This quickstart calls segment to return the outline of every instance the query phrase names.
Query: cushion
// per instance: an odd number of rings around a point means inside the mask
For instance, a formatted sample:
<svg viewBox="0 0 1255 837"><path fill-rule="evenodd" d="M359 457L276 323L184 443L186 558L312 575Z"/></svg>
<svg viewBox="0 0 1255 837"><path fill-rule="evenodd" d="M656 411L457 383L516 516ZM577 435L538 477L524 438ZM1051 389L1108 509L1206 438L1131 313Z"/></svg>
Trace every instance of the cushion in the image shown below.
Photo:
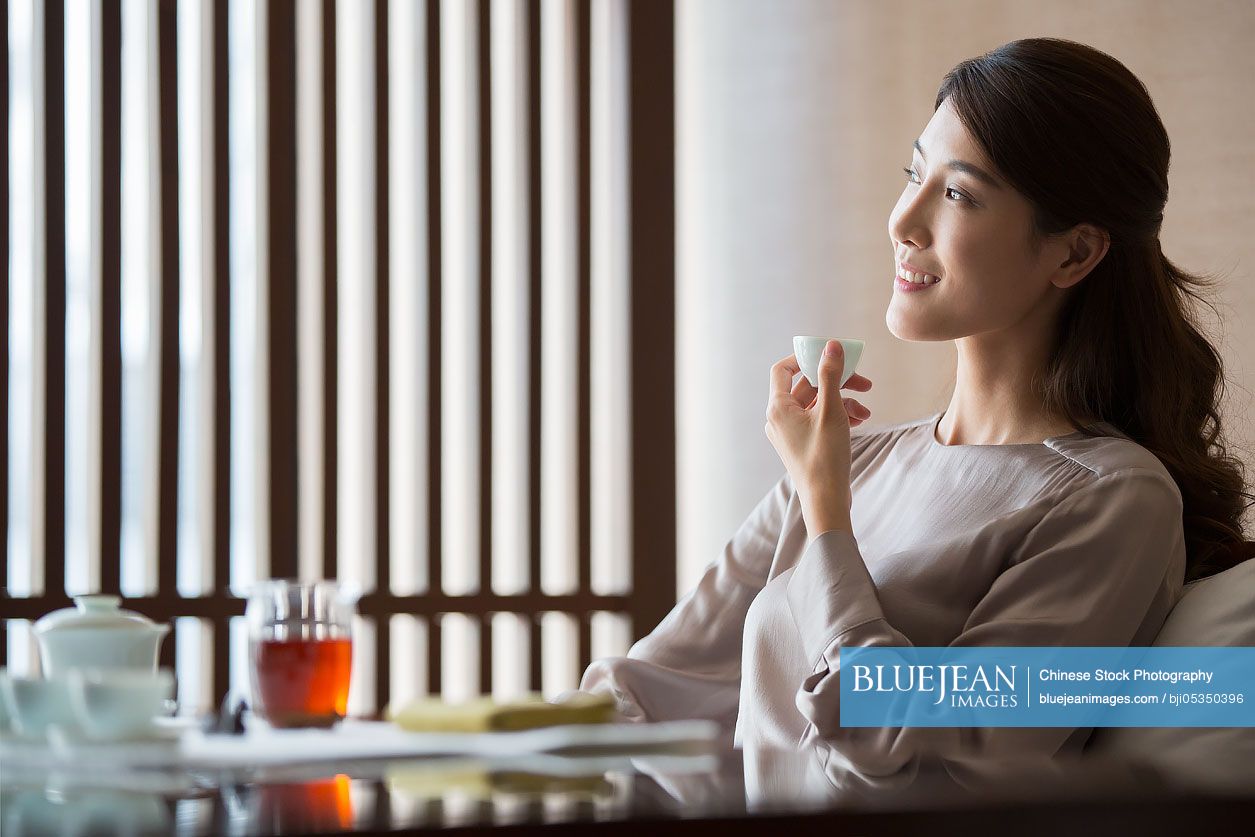
<svg viewBox="0 0 1255 837"><path fill-rule="evenodd" d="M1187 787L1216 791L1247 780L1242 778L1255 760L1255 727L1188 728L1111 727L1094 730L1085 752L1155 761L1163 768L1168 777ZM1185 585L1182 596L1166 620L1154 642L1153 646L1255 646L1255 560L1246 560L1230 569Z"/></svg>

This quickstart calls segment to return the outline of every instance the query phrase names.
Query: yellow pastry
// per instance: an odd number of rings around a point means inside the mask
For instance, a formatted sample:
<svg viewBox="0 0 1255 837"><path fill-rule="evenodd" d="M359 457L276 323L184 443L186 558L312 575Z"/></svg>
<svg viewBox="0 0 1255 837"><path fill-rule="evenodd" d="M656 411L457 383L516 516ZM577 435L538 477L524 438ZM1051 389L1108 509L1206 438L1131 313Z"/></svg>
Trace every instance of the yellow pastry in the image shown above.
<svg viewBox="0 0 1255 837"><path fill-rule="evenodd" d="M389 706L385 717L407 731L457 732L511 731L570 724L597 724L614 722L617 717L611 695L574 692L561 702L551 703L534 693L511 701L498 701L490 697L482 697L461 703L449 703L438 697L414 699L398 707Z"/></svg>

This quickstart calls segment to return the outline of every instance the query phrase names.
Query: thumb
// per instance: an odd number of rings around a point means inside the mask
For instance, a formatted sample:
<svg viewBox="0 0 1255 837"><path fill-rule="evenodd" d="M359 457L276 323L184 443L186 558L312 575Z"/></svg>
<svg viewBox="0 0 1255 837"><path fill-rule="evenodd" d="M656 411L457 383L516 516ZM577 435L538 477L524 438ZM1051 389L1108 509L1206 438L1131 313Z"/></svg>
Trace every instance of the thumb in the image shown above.
<svg viewBox="0 0 1255 837"><path fill-rule="evenodd" d="M819 382L817 398L817 406L822 416L827 416L834 408L843 414L844 406L840 393L841 378L844 368L844 353L842 344L836 340L829 340L820 361L818 372Z"/></svg>

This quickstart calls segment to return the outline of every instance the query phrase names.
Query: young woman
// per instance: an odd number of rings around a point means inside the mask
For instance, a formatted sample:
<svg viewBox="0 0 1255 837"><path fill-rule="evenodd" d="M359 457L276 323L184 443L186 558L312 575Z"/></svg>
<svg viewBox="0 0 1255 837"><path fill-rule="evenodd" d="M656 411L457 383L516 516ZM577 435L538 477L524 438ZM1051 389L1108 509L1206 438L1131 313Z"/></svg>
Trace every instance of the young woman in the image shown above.
<svg viewBox="0 0 1255 837"><path fill-rule="evenodd" d="M840 392L841 346L832 340L813 389L790 356L772 366L765 431L787 469L690 592L626 657L596 660L584 674L581 690L611 692L626 717L640 719L712 718L722 722L736 745L810 749L829 777L852 764L867 773L891 774L922 754L1052 754L1081 749L1092 730L1059 728L844 728L840 725L839 650L858 646L1149 646L1188 581L1236 563L1246 494L1242 467L1223 445L1218 408L1224 382L1221 358L1194 322L1192 305L1207 282L1178 268L1163 255L1158 238L1168 191L1169 140L1146 89L1119 61L1088 46L1052 38L1011 42L954 68L940 84L933 115L914 145L905 185L888 223L896 274L885 323L900 340L955 340L958 358L955 391L943 413L883 429L863 426L871 411ZM845 388L865 393L873 383L856 374Z"/></svg>

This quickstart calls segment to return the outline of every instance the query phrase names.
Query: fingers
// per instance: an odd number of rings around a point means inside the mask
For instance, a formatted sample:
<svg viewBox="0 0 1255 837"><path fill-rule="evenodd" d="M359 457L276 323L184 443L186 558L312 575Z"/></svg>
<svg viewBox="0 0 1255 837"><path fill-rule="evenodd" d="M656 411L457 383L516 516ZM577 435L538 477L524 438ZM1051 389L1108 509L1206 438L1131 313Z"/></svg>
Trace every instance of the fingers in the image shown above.
<svg viewBox="0 0 1255 837"><path fill-rule="evenodd" d="M810 384L804 375L799 377L797 383L793 386L792 395L799 404L804 407L808 407L815 401L818 391L815 387Z"/></svg>
<svg viewBox="0 0 1255 837"><path fill-rule="evenodd" d="M829 340L820 359L818 371L819 380L818 385L817 408L821 417L825 419L832 411L830 405L838 398L841 387L840 382L844 361L843 348L838 340Z"/></svg>
<svg viewBox="0 0 1255 837"><path fill-rule="evenodd" d="M843 398L842 400L846 413L852 421L856 419L859 423L870 418L871 412L868 408L853 398Z"/></svg>
<svg viewBox="0 0 1255 837"><path fill-rule="evenodd" d="M808 381L803 374L794 384L793 380L801 370L796 357L791 354L778 361L771 367L769 401L780 396L788 397L804 408L809 408L819 400L820 391ZM843 400L847 415L852 422L860 423L870 417L870 410L856 400L847 398ZM874 383L864 376L854 373L841 388L861 392L869 391ZM829 358L828 363L834 362Z"/></svg>
<svg viewBox="0 0 1255 837"><path fill-rule="evenodd" d="M842 388L849 389L862 392L866 392L872 388L873 384L871 380L859 374L853 373Z"/></svg>
<svg viewBox="0 0 1255 837"><path fill-rule="evenodd" d="M800 371L800 367L795 356L791 354L777 362L771 368L771 387L769 393L769 398L779 395L790 395L793 377Z"/></svg>

